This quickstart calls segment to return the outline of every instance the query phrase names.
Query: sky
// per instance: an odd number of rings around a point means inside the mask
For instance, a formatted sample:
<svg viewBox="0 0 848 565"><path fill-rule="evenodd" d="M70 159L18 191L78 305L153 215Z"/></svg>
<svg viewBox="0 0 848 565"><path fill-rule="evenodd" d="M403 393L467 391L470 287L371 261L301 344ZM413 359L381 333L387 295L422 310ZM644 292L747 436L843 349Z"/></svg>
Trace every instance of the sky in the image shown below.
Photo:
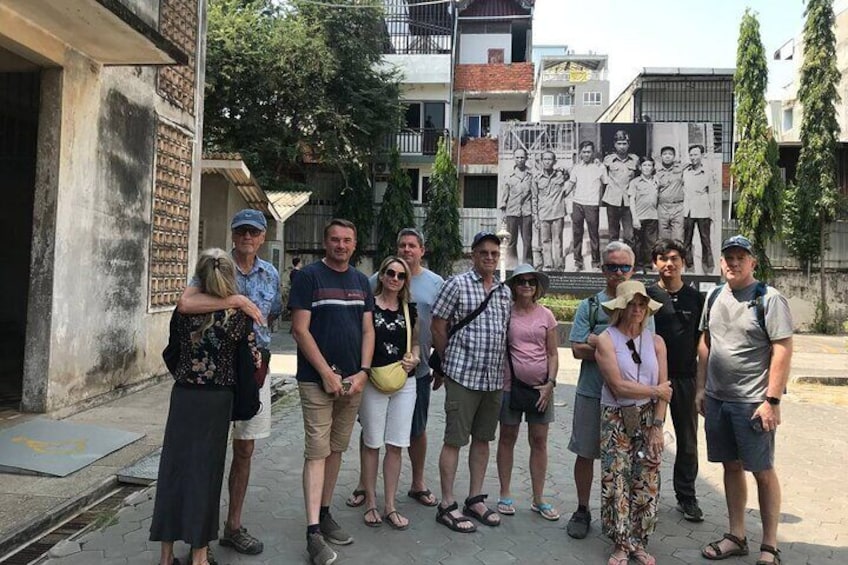
<svg viewBox="0 0 848 565"><path fill-rule="evenodd" d="M644 67L688 67L735 68L739 23L747 6L757 14L769 69L769 85L766 99L781 99L782 88L794 78L794 61L773 61L774 52L786 42L802 33L804 3L800 0L630 0L536 0L533 36L534 45L566 45L576 53L594 52L608 55L610 95L613 100ZM848 5L848 1L836 0L835 10Z"/></svg>

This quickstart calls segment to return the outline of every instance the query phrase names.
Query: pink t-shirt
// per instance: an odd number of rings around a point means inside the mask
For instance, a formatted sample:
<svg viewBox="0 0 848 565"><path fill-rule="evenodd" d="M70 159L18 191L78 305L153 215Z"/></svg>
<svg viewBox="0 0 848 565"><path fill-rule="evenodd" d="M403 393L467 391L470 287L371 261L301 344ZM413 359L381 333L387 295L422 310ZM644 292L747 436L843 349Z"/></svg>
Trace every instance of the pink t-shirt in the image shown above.
<svg viewBox="0 0 848 565"><path fill-rule="evenodd" d="M531 312L520 312L514 308L512 309L509 330L509 350L516 373L516 378L532 386L543 384L548 375L547 333L550 329L556 327L557 323L551 311L545 307L537 304ZM509 362L504 362L505 369L504 390L508 392L511 388Z"/></svg>

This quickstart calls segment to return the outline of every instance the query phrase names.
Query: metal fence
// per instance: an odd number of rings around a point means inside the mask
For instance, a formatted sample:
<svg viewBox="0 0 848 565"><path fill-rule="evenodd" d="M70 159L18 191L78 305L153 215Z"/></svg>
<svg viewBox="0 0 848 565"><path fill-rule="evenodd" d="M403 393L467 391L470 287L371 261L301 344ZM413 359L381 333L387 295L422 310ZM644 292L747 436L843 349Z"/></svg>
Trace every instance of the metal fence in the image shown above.
<svg viewBox="0 0 848 565"><path fill-rule="evenodd" d="M826 270L838 270L843 271L848 270L848 221L838 221L828 225L828 241L829 247L824 254L824 266ZM781 240L768 243L766 251L774 269L800 269L800 263L792 256ZM738 233L738 220L724 220L722 224L722 240Z"/></svg>
<svg viewBox="0 0 848 565"><path fill-rule="evenodd" d="M448 137L448 130L444 129L430 128L405 128L397 133L388 135L384 143L384 149L389 150L396 148L401 155L424 155L431 156L436 154L439 140Z"/></svg>
<svg viewBox="0 0 848 565"><path fill-rule="evenodd" d="M385 41L384 52L388 54L451 54L454 21L449 0L440 1L426 0L383 0Z"/></svg>

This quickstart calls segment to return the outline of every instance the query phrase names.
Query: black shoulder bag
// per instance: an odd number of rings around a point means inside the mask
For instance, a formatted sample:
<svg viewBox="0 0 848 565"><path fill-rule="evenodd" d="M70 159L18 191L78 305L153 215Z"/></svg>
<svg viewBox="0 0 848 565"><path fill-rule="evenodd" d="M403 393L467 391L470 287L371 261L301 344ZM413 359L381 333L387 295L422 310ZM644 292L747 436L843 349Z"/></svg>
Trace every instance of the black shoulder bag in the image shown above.
<svg viewBox="0 0 848 565"><path fill-rule="evenodd" d="M484 311L493 295L501 285L499 284L494 287L477 308L456 324L449 329L447 338L448 340L460 330L469 324ZM435 348L428 359L428 366L435 372L443 374L441 359Z"/></svg>
<svg viewBox="0 0 848 565"><path fill-rule="evenodd" d="M539 390L525 383L516 377L509 339L509 325L507 331L507 358L509 365L511 376L511 386L509 402L509 407L511 410L530 414L540 414L537 405L541 394ZM545 383L549 380L546 378Z"/></svg>

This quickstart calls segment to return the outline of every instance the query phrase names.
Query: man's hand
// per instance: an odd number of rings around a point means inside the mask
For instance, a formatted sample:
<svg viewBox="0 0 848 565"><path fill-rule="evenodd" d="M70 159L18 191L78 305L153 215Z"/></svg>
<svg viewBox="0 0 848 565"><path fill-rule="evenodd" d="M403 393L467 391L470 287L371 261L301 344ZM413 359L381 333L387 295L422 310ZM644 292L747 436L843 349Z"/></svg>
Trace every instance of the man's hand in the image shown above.
<svg viewBox="0 0 848 565"><path fill-rule="evenodd" d="M344 381L349 382L351 387L342 394L349 396L356 395L362 391L368 378L367 374L363 371L360 371L350 376L345 378Z"/></svg>
<svg viewBox="0 0 848 565"><path fill-rule="evenodd" d="M637 230L641 229L641 224L639 220L634 219L632 223L632 227Z"/></svg>
<svg viewBox="0 0 848 565"><path fill-rule="evenodd" d="M703 417L705 417L705 390L697 390L695 396L695 406L698 413Z"/></svg>
<svg viewBox="0 0 848 565"><path fill-rule="evenodd" d="M533 387L540 392L540 397L536 404L536 408L540 413L544 413L546 411L547 407L553 396L554 384L552 381L548 381L547 383Z"/></svg>
<svg viewBox="0 0 848 565"><path fill-rule="evenodd" d="M752 419L759 417L762 422L763 431L767 432L775 430L781 422L780 415L780 407L777 405L772 405L767 402L763 402L753 414Z"/></svg>
<svg viewBox="0 0 848 565"><path fill-rule="evenodd" d="M247 296L241 295L234 295L232 298L238 309L242 311L251 318L258 324L266 327L267 323L260 310Z"/></svg>
<svg viewBox="0 0 848 565"><path fill-rule="evenodd" d="M587 338L586 343L594 348L597 348L598 340L598 336L591 332Z"/></svg>
<svg viewBox="0 0 848 565"><path fill-rule="evenodd" d="M432 390L435 391L439 389L444 383L444 374L437 371L433 371L433 379Z"/></svg>
<svg viewBox="0 0 848 565"><path fill-rule="evenodd" d="M666 402L670 402L672 395L672 389L670 381L666 381L653 387L656 397Z"/></svg>
<svg viewBox="0 0 848 565"><path fill-rule="evenodd" d="M343 386L338 374L332 371L330 371L321 375L324 391L337 398L343 393Z"/></svg>

